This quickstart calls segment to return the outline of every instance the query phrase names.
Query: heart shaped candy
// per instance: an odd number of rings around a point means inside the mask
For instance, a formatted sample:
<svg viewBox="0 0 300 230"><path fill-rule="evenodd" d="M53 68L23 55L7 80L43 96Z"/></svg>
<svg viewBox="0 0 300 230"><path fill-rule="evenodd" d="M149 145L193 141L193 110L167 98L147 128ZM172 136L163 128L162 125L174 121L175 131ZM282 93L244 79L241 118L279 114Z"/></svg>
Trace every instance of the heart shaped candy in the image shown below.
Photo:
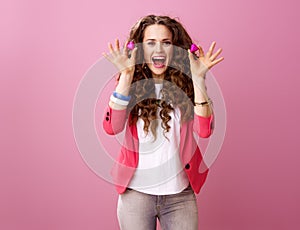
<svg viewBox="0 0 300 230"><path fill-rule="evenodd" d="M130 41L127 45L127 47L129 50L133 50L135 47L135 45L133 41Z"/></svg>
<svg viewBox="0 0 300 230"><path fill-rule="evenodd" d="M193 53L197 51L198 50L200 49L196 46L198 45L192 44L190 48L190 51Z"/></svg>

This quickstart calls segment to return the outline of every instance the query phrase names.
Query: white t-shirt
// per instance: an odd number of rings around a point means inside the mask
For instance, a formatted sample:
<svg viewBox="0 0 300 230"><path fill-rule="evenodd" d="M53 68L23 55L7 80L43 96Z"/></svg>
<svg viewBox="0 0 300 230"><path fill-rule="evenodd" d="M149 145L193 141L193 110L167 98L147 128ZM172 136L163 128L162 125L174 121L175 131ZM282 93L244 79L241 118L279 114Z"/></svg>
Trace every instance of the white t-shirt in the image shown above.
<svg viewBox="0 0 300 230"><path fill-rule="evenodd" d="M175 194L181 192L189 185L189 181L181 163L179 154L180 138L180 111L177 107L170 113L171 119L168 123L170 130L163 136L163 129L161 126L162 121L159 115L160 107L158 109L158 124L156 128L156 140L154 137L149 126L149 131L147 136L143 129L144 125L144 121L142 119L138 119L137 123L137 127L139 142L139 160L137 168L133 177L128 187L141 192L149 194L160 195ZM161 90L164 84L155 84L157 98L161 98ZM164 137L168 137L168 140Z"/></svg>

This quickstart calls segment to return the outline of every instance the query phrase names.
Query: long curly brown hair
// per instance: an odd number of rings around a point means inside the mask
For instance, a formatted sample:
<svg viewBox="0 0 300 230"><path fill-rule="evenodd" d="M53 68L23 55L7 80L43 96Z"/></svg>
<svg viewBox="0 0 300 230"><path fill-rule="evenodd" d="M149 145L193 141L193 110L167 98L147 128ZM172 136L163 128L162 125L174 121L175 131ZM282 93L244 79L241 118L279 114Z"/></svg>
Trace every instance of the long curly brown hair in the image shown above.
<svg viewBox="0 0 300 230"><path fill-rule="evenodd" d="M136 62L134 75L130 90L131 100L127 108L131 116L130 125L135 124L140 117L144 122L144 130L147 134L150 129L156 138L157 116L158 107L161 107L159 115L162 120L162 127L164 130L164 134L169 131L170 127L167 122L171 120L170 112L174 110L175 106L179 108L181 113L181 123L192 119L194 115L194 91L192 79L191 80L190 63L187 50L191 47L192 40L180 22L167 16L148 15L139 20L132 28L130 32L129 40L135 42L135 44L142 44L144 36L144 32L147 26L155 24L164 25L170 30L172 34L173 56L164 76L161 101L156 99L154 79L153 79L151 70L143 60L144 56L142 46L139 46L136 57Z"/></svg>

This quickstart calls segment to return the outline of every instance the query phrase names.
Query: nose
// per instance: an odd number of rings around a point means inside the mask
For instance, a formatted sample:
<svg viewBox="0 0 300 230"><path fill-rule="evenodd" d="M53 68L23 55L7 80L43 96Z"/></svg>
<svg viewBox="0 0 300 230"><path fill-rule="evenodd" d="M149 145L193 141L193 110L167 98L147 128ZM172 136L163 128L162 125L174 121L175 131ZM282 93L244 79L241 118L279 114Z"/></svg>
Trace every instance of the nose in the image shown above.
<svg viewBox="0 0 300 230"><path fill-rule="evenodd" d="M159 52L163 50L162 43L161 42L157 42L156 49L157 52Z"/></svg>

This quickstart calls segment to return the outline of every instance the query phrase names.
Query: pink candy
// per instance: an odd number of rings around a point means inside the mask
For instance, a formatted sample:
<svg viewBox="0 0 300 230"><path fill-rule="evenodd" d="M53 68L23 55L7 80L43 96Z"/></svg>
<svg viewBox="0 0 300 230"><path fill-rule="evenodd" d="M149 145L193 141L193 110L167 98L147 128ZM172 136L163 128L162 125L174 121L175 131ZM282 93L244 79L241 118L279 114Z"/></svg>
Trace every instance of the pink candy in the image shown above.
<svg viewBox="0 0 300 230"><path fill-rule="evenodd" d="M192 44L190 48L190 51L193 53L197 51L198 50L200 49L196 46L198 45Z"/></svg>
<svg viewBox="0 0 300 230"><path fill-rule="evenodd" d="M133 41L130 41L127 45L127 47L129 50L133 50L135 47L135 45Z"/></svg>

